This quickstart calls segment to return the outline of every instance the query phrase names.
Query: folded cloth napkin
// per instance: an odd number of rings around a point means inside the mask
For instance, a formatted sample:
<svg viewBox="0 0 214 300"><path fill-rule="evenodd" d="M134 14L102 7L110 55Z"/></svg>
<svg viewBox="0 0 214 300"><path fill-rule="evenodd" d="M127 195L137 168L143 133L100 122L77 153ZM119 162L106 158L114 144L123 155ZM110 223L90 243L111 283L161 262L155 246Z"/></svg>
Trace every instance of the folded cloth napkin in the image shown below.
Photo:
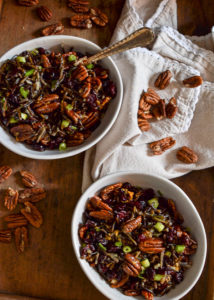
<svg viewBox="0 0 214 300"><path fill-rule="evenodd" d="M120 19L112 39L112 43L123 38L132 32L143 26L154 27L157 37L151 50L136 48L114 56L115 61L122 75L124 86L124 97L120 113L114 125L107 135L95 146L87 151L85 157L83 175L83 190L89 186L96 179L110 173L131 170L161 175L168 178L178 177L189 172L194 169L201 169L214 165L214 140L213 136L214 122L213 114L214 110L214 53L197 45L213 50L213 33L203 38L185 37L177 32L176 0L152 1L127 0ZM137 123L137 112L141 93L149 87L154 89L154 81L160 73L168 69L174 74L170 84L165 90L158 91L159 95L167 101L174 96L177 100L179 111L172 120L166 119L156 122L152 122L151 129L147 132L141 132ZM155 141L171 135L176 141L176 145L162 155L154 156L149 153L147 143ZM193 148L200 158L196 164L186 165L177 160L176 151L183 145ZM182 83L183 79L194 75L201 75L205 81L202 86L193 89L185 88Z"/></svg>

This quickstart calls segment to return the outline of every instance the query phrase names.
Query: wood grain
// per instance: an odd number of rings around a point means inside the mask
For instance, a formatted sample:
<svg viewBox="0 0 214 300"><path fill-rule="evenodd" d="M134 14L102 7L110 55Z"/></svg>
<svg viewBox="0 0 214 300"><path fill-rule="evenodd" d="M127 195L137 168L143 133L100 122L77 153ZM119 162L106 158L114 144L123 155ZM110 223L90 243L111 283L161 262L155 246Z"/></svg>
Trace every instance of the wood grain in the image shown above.
<svg viewBox="0 0 214 300"><path fill-rule="evenodd" d="M1 271L0 280L0 299L9 300L51 299L60 300L102 300L107 299L96 290L83 273L78 264L72 248L70 234L70 223L72 214L81 192L82 169L84 154L62 160L50 161L38 161L20 157L0 146L1 164L7 164L14 168L14 175L2 187L0 194L1 199L3 189L10 185L18 187L20 182L16 174L18 170L25 169L32 171L48 190L47 200L37 204L44 217L44 223L41 229L30 228L30 248L22 255L17 254L14 244L7 245L1 244L0 251L0 267ZM206 265L203 274L195 287L183 300L214 300L214 263L212 256L214 249L214 223L213 219L214 211L214 168L201 171L193 172L185 176L172 180L177 184L188 194L197 208L205 225L208 241L208 253ZM0 25L0 55L17 44L38 36L38 29L43 28L46 24L38 19L35 8L20 7L15 0L5 0ZM91 0L94 6L99 6L110 18L109 26L102 28L94 27L90 30L77 30L69 26L69 17L74 13L64 5L67 0L43 0L42 2L53 10L53 18L49 24L62 20L65 27L65 34L80 36L88 39L103 47L108 45L125 0ZM180 31L187 34L201 34L208 33L213 23L214 8L213 0L178 0L178 19ZM8 213L0 201L0 218Z"/></svg>

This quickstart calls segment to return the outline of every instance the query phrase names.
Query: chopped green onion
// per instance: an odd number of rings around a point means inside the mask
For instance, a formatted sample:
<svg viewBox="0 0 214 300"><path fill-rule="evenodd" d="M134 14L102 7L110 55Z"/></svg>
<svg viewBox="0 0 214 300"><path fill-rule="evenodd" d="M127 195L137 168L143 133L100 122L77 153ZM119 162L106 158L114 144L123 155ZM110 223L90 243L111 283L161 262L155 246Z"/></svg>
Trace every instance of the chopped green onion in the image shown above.
<svg viewBox="0 0 214 300"><path fill-rule="evenodd" d="M9 121L10 124L13 124L18 122L18 120L17 120L13 117L11 117Z"/></svg>
<svg viewBox="0 0 214 300"><path fill-rule="evenodd" d="M115 246L120 247L122 246L122 242L120 241L116 242L115 241Z"/></svg>
<svg viewBox="0 0 214 300"><path fill-rule="evenodd" d="M80 246L83 248L87 245L84 243Z"/></svg>
<svg viewBox="0 0 214 300"><path fill-rule="evenodd" d="M37 49L33 49L30 53L35 56L40 53L39 52Z"/></svg>
<svg viewBox="0 0 214 300"><path fill-rule="evenodd" d="M154 281L161 281L161 280L164 276L165 275L157 274L154 276Z"/></svg>
<svg viewBox="0 0 214 300"><path fill-rule="evenodd" d="M29 93L29 90L25 90L24 87L20 87L20 92L22 96L26 99Z"/></svg>
<svg viewBox="0 0 214 300"><path fill-rule="evenodd" d="M98 232L101 230L99 227L95 227L95 231Z"/></svg>
<svg viewBox="0 0 214 300"><path fill-rule="evenodd" d="M159 190L157 192L160 197L163 197L163 193Z"/></svg>
<svg viewBox="0 0 214 300"><path fill-rule="evenodd" d="M162 232L165 227L161 222L157 222L154 226L154 227L158 232Z"/></svg>
<svg viewBox="0 0 214 300"><path fill-rule="evenodd" d="M70 104L69 103L66 107L67 110L72 110L73 108L74 107Z"/></svg>
<svg viewBox="0 0 214 300"><path fill-rule="evenodd" d="M123 248L123 252L126 253L128 253L132 251L132 248L129 246L124 246Z"/></svg>
<svg viewBox="0 0 214 300"><path fill-rule="evenodd" d="M141 263L144 268L148 268L150 265L150 263L148 259L144 259L146 260L141 261Z"/></svg>
<svg viewBox="0 0 214 300"><path fill-rule="evenodd" d="M104 246L100 243L98 244L101 249L105 251L107 250L105 246Z"/></svg>
<svg viewBox="0 0 214 300"><path fill-rule="evenodd" d="M25 72L25 77L30 76L35 72L35 69L31 69Z"/></svg>
<svg viewBox="0 0 214 300"><path fill-rule="evenodd" d="M37 66L38 70L42 71L40 70L42 70L42 66L38 66L38 68Z"/></svg>
<svg viewBox="0 0 214 300"><path fill-rule="evenodd" d="M51 90L52 90L56 89L57 81L55 80L54 79L51 83Z"/></svg>
<svg viewBox="0 0 214 300"><path fill-rule="evenodd" d="M69 120L63 120L61 124L61 129L67 128L69 126L70 122Z"/></svg>
<svg viewBox="0 0 214 300"><path fill-rule="evenodd" d="M71 129L76 130L77 130L77 127L75 126L71 126Z"/></svg>
<svg viewBox="0 0 214 300"><path fill-rule="evenodd" d="M59 150L62 151L66 150L67 146L66 143L63 142L59 144Z"/></svg>
<svg viewBox="0 0 214 300"><path fill-rule="evenodd" d="M24 121L25 120L28 118L28 115L25 113L21 113L21 117Z"/></svg>
<svg viewBox="0 0 214 300"><path fill-rule="evenodd" d="M6 99L4 96L3 98L1 98L0 102L3 103L5 103Z"/></svg>
<svg viewBox="0 0 214 300"><path fill-rule="evenodd" d="M73 55L68 56L68 61L71 62L76 60L78 58L76 56L72 54Z"/></svg>
<svg viewBox="0 0 214 300"><path fill-rule="evenodd" d="M175 249L177 253L183 253L185 249L185 245L176 245Z"/></svg>
<svg viewBox="0 0 214 300"><path fill-rule="evenodd" d="M17 56L19 57L16 57L16 60L21 63L26 63L26 61L25 57L21 56Z"/></svg>
<svg viewBox="0 0 214 300"><path fill-rule="evenodd" d="M171 257L172 253L169 251L167 251L163 254L166 256Z"/></svg>
<svg viewBox="0 0 214 300"><path fill-rule="evenodd" d="M94 67L95 66L91 63L85 66L87 67L85 68L89 69L93 69Z"/></svg>
<svg viewBox="0 0 214 300"><path fill-rule="evenodd" d="M151 206L156 209L156 207L157 209L159 205L158 198L153 198L149 200L148 199L148 204Z"/></svg>

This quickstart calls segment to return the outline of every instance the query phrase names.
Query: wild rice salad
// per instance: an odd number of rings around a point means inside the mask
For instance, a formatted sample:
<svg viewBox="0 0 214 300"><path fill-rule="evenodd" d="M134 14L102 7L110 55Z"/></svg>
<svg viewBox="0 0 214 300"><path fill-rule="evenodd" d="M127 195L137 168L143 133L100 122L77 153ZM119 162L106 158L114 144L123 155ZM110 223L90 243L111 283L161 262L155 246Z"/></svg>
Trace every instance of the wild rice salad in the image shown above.
<svg viewBox="0 0 214 300"><path fill-rule="evenodd" d="M120 288L125 295L134 296L142 295L146 299L152 300L154 296L161 296L165 294L183 280L185 270L191 267L191 255L194 254L197 248L197 242L193 240L187 230L182 226L183 218L177 210L173 201L162 196L160 192L156 193L153 189L149 188L145 189L126 183L120 182L106 187L98 194L89 199L84 215L84 220L79 229L79 235L81 242L81 247L80 252L81 258L87 260L92 267L96 269L112 288Z"/></svg>

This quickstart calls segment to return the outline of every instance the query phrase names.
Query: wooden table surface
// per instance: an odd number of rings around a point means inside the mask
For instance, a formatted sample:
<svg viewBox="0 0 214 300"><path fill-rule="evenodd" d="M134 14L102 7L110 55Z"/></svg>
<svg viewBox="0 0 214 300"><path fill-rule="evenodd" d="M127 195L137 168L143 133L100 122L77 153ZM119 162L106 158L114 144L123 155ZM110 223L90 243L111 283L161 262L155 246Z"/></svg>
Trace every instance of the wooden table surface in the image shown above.
<svg viewBox="0 0 214 300"><path fill-rule="evenodd" d="M17 254L14 244L1 244L0 251L0 299L19 299L25 300L34 298L47 299L74 300L101 300L106 298L97 291L83 273L78 264L73 252L70 235L70 223L73 210L81 193L82 170L84 154L65 159L53 161L38 161L21 157L0 146L1 165L7 164L14 168L14 172L21 169L26 169L33 172L48 189L48 195L45 201L38 203L44 217L44 224L40 230L30 228L30 248L22 255ZM206 264L202 275L197 284L189 294L182 299L187 300L198 300L205 299L210 300L214 299L214 261L212 257L214 252L214 223L213 219L214 211L214 168L195 172L182 177L172 180L183 189L192 200L199 212L205 225L208 241L208 254ZM35 12L35 8L26 8L17 5L15 0L4 0L2 8L0 26L0 55L14 46L39 35L37 30L46 25L39 20ZM94 27L90 30L79 30L70 28L68 18L73 12L65 6L65 0L39 0L52 9L54 13L53 22L61 20L66 27L65 34L78 36L89 39L103 47L108 45L125 0L91 0L92 4L104 10L110 18L109 25L103 29ZM179 29L182 33L191 34L207 34L213 24L214 10L213 0L197 0L193 1L185 0L178 0L178 13ZM16 179L10 178L6 185L17 185ZM0 217L8 213L0 203Z"/></svg>

